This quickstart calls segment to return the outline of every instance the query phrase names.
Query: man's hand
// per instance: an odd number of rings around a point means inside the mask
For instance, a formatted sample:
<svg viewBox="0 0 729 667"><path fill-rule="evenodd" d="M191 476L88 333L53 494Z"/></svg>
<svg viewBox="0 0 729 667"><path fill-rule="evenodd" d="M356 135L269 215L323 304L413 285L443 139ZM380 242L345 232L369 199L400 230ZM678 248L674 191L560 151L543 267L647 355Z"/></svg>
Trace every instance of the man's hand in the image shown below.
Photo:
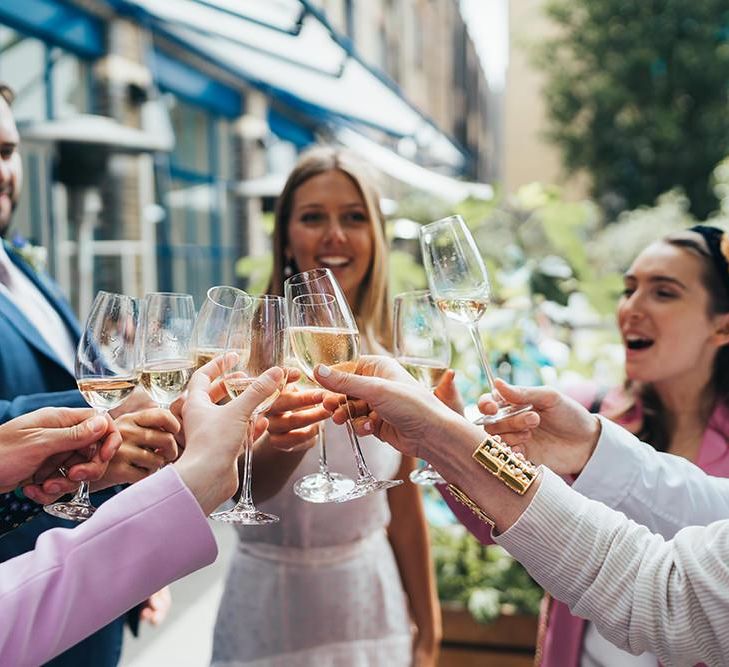
<svg viewBox="0 0 729 667"><path fill-rule="evenodd" d="M32 499L45 500L44 493L50 493L56 497L75 489L79 482L98 479L106 470L108 463L120 446L121 438L111 419L105 416L96 414L93 409L43 408L12 420L0 426L0 490L7 491L22 483L27 496ZM89 447L101 441L90 461L87 454ZM57 470L59 466L67 466L65 479ZM43 491L39 485L47 481L52 490Z"/></svg>
<svg viewBox="0 0 729 667"><path fill-rule="evenodd" d="M499 435L508 443L523 452L528 459L537 464L544 464L558 474L579 474L584 467L594 451L601 429L599 420L576 401L548 387L514 387L497 378L495 387L503 398L516 405L531 404L534 410L522 413L485 427L489 433ZM494 414L498 408L489 395L483 395L479 401L479 410L486 415Z"/></svg>

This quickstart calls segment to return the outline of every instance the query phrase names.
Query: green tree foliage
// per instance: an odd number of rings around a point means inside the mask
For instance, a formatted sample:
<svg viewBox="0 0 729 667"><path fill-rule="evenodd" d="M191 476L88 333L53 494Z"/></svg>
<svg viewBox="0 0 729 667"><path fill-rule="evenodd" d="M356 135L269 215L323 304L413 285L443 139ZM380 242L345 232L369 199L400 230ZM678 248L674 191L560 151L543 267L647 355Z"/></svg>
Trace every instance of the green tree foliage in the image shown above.
<svg viewBox="0 0 729 667"><path fill-rule="evenodd" d="M562 150L565 167L573 173L584 169L592 179L593 195L610 214L641 205L651 205L660 194L680 186L688 196L692 213L702 219L716 208L717 201L711 188L711 171L729 151L729 7L728 0L546 0L545 12L558 28L554 36L538 47L536 61L547 75L545 94L549 123L548 137Z"/></svg>

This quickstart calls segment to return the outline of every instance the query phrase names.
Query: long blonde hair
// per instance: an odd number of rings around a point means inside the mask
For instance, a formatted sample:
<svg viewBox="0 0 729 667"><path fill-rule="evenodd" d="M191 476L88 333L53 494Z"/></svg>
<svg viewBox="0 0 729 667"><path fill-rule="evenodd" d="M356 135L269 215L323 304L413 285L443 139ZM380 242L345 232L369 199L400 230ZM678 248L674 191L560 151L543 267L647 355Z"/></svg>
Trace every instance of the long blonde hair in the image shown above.
<svg viewBox="0 0 729 667"><path fill-rule="evenodd" d="M309 150L303 154L290 174L276 203L273 239L273 270L268 289L269 294L283 295L284 269L288 267L295 273L299 271L293 260L287 260L288 231L295 193L302 184L314 177L329 171L338 170L350 178L361 194L372 230L373 248L371 261L358 295L357 302L351 305L362 335L371 352L392 349L392 325L388 281L388 251L385 233L385 220L379 205L380 197L371 174L366 166L349 152L334 147L320 146Z"/></svg>

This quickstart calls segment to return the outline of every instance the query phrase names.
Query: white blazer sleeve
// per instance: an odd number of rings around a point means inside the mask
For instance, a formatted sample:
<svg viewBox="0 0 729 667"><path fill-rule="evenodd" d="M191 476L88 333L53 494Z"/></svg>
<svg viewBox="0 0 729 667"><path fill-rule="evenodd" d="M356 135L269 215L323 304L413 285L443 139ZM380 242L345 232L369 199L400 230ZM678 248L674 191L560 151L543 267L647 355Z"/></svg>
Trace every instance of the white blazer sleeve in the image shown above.
<svg viewBox="0 0 729 667"><path fill-rule="evenodd" d="M602 430L595 452L573 486L576 491L622 512L635 521L668 538L685 526L704 525L729 517L729 479L712 477L684 458L658 452L610 420L601 417Z"/></svg>
<svg viewBox="0 0 729 667"><path fill-rule="evenodd" d="M669 542L604 505L581 496L550 471L545 470L540 487L528 508L513 526L495 539L525 565L532 576L558 599L567 603L575 614L593 621L602 635L618 646L635 654L651 650L665 665L691 665L701 662L713 665L728 664L729 657L729 521L720 521L705 527L685 528Z"/></svg>

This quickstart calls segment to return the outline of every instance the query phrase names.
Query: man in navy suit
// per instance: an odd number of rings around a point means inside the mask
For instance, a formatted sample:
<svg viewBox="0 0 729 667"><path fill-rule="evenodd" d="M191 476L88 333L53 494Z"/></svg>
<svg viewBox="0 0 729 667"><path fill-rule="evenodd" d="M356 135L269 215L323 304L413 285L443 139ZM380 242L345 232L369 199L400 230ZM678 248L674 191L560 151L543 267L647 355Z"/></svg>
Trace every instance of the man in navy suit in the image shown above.
<svg viewBox="0 0 729 667"><path fill-rule="evenodd" d="M75 350L80 334L78 322L56 284L46 276L37 272L5 241L22 187L21 159L18 152L19 136L11 109L13 93L7 86L0 84L0 236L4 240L0 246L0 423L43 406L83 407L87 405L76 387L73 367ZM171 415L162 411L148 410L124 416L117 422L125 438L126 454L119 450L120 461L110 463L109 470L116 469L113 479L118 482L135 481L156 469L164 460L176 457L176 447L172 435L178 424L170 424ZM52 517L42 512L42 508L15 493L0 494L0 525L8 528L25 521L21 526L4 534L0 541L0 562L33 548L38 535L49 528L61 525L71 527L76 524ZM117 664L121 650L123 619L119 619L49 663L54 667L111 667ZM167 440L155 440L154 452L135 445L149 439L144 431L151 431L154 439L160 437L160 428L169 431L161 436ZM156 464L145 467L143 461L151 458ZM134 415L148 415L135 420ZM96 505L102 500L94 495Z"/></svg>

